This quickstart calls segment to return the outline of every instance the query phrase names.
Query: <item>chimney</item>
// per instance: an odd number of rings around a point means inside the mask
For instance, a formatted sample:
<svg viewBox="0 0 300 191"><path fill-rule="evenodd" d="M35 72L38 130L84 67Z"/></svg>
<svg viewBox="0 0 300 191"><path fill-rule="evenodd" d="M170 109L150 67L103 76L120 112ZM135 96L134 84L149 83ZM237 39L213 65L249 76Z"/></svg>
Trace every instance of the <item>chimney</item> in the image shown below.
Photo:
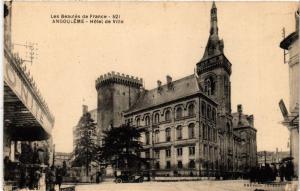
<svg viewBox="0 0 300 191"><path fill-rule="evenodd" d="M157 80L157 84L158 88L160 88L162 83L160 80Z"/></svg>
<svg viewBox="0 0 300 191"><path fill-rule="evenodd" d="M239 104L237 106L237 111L239 115L239 119L238 124L241 125L242 123L242 119L241 121L242 117L242 106L243 105Z"/></svg>
<svg viewBox="0 0 300 191"><path fill-rule="evenodd" d="M87 113L88 111L88 106L87 105L83 105L82 108L83 115Z"/></svg>
<svg viewBox="0 0 300 191"><path fill-rule="evenodd" d="M239 114L242 114L243 113L242 106L243 105L239 104L237 106L237 110Z"/></svg>
<svg viewBox="0 0 300 191"><path fill-rule="evenodd" d="M249 117L247 118L249 123L251 127L254 127L254 116L253 115L249 115L251 116L247 116Z"/></svg>
<svg viewBox="0 0 300 191"><path fill-rule="evenodd" d="M167 81L167 85L168 84L172 83L172 77L168 75L166 77Z"/></svg>
<svg viewBox="0 0 300 191"><path fill-rule="evenodd" d="M172 77L168 75L166 76L167 82L167 86L169 90L173 89Z"/></svg>

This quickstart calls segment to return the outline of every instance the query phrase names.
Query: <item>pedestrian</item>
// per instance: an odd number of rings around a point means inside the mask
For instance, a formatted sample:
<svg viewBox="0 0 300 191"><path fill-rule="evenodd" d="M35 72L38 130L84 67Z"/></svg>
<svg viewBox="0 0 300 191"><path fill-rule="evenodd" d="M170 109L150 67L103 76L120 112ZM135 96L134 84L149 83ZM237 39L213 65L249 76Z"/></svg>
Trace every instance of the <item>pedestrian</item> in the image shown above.
<svg viewBox="0 0 300 191"><path fill-rule="evenodd" d="M279 169L280 181L283 182L284 181L285 173L285 168L283 163L280 163Z"/></svg>
<svg viewBox="0 0 300 191"><path fill-rule="evenodd" d="M49 173L49 191L55 191L55 187L56 177L55 169L53 165L52 165L50 170Z"/></svg>
<svg viewBox="0 0 300 191"><path fill-rule="evenodd" d="M39 170L40 169L36 169L34 172L33 183L33 188L35 189L39 189L39 180L41 176L41 174Z"/></svg>
<svg viewBox="0 0 300 191"><path fill-rule="evenodd" d="M56 185L57 183L59 187L59 191L60 190L62 182L63 177L62 174L62 168L58 167L56 171Z"/></svg>

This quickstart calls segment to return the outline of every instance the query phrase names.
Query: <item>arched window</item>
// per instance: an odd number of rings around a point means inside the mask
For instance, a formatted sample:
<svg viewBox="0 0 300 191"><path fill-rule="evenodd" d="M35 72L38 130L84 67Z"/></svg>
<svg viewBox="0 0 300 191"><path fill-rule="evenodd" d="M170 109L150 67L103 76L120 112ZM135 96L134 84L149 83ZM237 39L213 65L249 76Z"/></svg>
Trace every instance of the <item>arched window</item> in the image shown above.
<svg viewBox="0 0 300 191"><path fill-rule="evenodd" d="M209 104L207 107L207 116L210 120L211 118L211 106Z"/></svg>
<svg viewBox="0 0 300 191"><path fill-rule="evenodd" d="M177 126L176 131L177 140L183 139L182 138L182 126Z"/></svg>
<svg viewBox="0 0 300 191"><path fill-rule="evenodd" d="M201 113L203 117L206 117L206 103L203 101L202 100L201 107Z"/></svg>
<svg viewBox="0 0 300 191"><path fill-rule="evenodd" d="M145 118L145 125L148 126L150 125L150 118L151 117L147 116Z"/></svg>
<svg viewBox="0 0 300 191"><path fill-rule="evenodd" d="M159 143L159 130L155 130L154 141L155 143Z"/></svg>
<svg viewBox="0 0 300 191"><path fill-rule="evenodd" d="M206 79L205 81L204 88L205 86L204 90L205 92L209 97L211 94L211 83L210 79Z"/></svg>
<svg viewBox="0 0 300 191"><path fill-rule="evenodd" d="M145 137L146 145L150 144L150 133L149 132L145 132Z"/></svg>
<svg viewBox="0 0 300 191"><path fill-rule="evenodd" d="M182 118L182 108L180 107L179 106L176 110L176 119Z"/></svg>
<svg viewBox="0 0 300 191"><path fill-rule="evenodd" d="M204 80L204 90L205 92L208 96L213 95L214 95L215 91L215 84L214 80L212 76L209 77Z"/></svg>
<svg viewBox="0 0 300 191"><path fill-rule="evenodd" d="M194 116L195 113L194 108L194 104L190 104L188 107L188 116Z"/></svg>
<svg viewBox="0 0 300 191"><path fill-rule="evenodd" d="M193 138L194 138L194 126L195 126L192 122L190 125L189 123L188 130L188 135L190 139Z"/></svg>
<svg viewBox="0 0 300 191"><path fill-rule="evenodd" d="M158 124L159 122L159 113L155 113L154 118L154 124Z"/></svg>
<svg viewBox="0 0 300 191"><path fill-rule="evenodd" d="M170 110L167 110L165 113L165 121L170 121L171 119L171 114Z"/></svg>
<svg viewBox="0 0 300 191"><path fill-rule="evenodd" d="M172 129L168 128L165 130L166 140L167 142L171 141L171 130Z"/></svg>
<svg viewBox="0 0 300 191"><path fill-rule="evenodd" d="M137 118L136 123L137 127L141 126L140 125L140 118Z"/></svg>

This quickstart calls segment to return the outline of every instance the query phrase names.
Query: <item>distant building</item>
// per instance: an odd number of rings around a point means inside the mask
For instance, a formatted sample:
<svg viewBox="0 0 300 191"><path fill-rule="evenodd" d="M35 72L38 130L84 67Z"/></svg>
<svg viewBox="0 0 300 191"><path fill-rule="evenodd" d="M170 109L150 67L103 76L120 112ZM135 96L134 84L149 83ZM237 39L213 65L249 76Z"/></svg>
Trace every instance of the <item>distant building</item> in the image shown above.
<svg viewBox="0 0 300 191"><path fill-rule="evenodd" d="M283 124L287 127L290 132L290 154L293 158L294 170L294 174L298 177L299 165L299 108L299 50L300 52L299 45L299 8L295 15L296 23L296 27L295 31L286 37L280 44L281 48L288 51L289 58L288 62L289 70L289 80L290 96L289 113L284 105L282 99L280 103L280 108L283 114L284 118Z"/></svg>
<svg viewBox="0 0 300 191"><path fill-rule="evenodd" d="M156 175L171 176L181 175L194 176L219 176L228 177L243 171L248 167L256 165L256 131L253 125L253 117L241 114L241 120L246 120L249 124L233 125L233 116L231 110L231 84L230 80L231 70L231 64L224 54L224 42L218 37L217 10L214 2L210 12L210 33L204 54L200 61L196 64L197 72L177 80L173 81L171 76L167 75L165 84L158 80L156 89L144 90L142 79L114 72L102 75L96 80L96 88L98 95L98 123L99 135L101 139L104 130L127 123L145 130L142 134L143 151L139 154L145 158L151 158L152 168Z"/></svg>
<svg viewBox="0 0 300 191"><path fill-rule="evenodd" d="M273 163L280 163L283 158L289 157L289 151L278 151L278 149L276 149L276 152L268 151L261 151L257 152L257 155L258 165L264 165L266 163L270 164Z"/></svg>
<svg viewBox="0 0 300 191"><path fill-rule="evenodd" d="M63 163L65 160L67 167L71 167L71 163L70 162L72 155L72 153L71 153L55 152L55 166L59 166L62 167L63 165Z"/></svg>
<svg viewBox="0 0 300 191"><path fill-rule="evenodd" d="M247 115L243 113L242 105L238 105L237 108L237 112L232 114L233 118L233 125L234 135L235 135L237 139L241 139L237 142L237 144L241 144L235 148L237 150L234 152L238 154L233 158L239 158L240 156L240 168L244 169L248 169L257 165L257 149L256 134L257 130L254 127L254 119L253 115Z"/></svg>

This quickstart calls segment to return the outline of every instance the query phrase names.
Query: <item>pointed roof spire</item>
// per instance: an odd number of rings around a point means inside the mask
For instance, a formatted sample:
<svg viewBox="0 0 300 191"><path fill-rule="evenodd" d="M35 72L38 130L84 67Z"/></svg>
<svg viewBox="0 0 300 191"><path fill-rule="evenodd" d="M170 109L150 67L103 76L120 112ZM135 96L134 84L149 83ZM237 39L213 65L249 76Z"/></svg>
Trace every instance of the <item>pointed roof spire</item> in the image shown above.
<svg viewBox="0 0 300 191"><path fill-rule="evenodd" d="M216 8L215 1L213 1L212 7L213 8L211 9Z"/></svg>
<svg viewBox="0 0 300 191"><path fill-rule="evenodd" d="M223 40L219 40L218 32L217 15L217 8L215 2L213 1L211 10L210 15L210 34L206 47L203 58L200 60L205 60L212 57L223 53Z"/></svg>

